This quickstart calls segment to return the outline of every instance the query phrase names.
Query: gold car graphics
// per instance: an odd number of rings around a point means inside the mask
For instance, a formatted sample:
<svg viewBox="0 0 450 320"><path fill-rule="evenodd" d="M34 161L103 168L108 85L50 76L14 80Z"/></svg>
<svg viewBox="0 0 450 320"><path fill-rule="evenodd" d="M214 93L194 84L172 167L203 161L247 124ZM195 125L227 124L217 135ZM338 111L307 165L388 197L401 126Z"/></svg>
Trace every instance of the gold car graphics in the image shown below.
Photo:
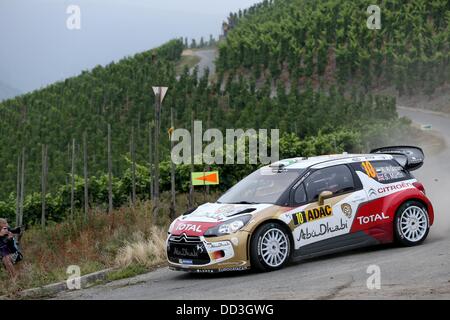
<svg viewBox="0 0 450 320"><path fill-rule="evenodd" d="M284 207L276 205L272 205L262 209L255 214L252 214L252 218L247 225L242 228L238 233L211 238L204 239L211 244L224 241L230 241L232 244L234 255L229 259L219 262L214 259L213 252L209 252L212 259L210 264L206 265L185 265L169 262L169 265L173 268L180 270L200 272L215 272L228 270L230 268L239 268L246 269L250 267L250 247L249 245L251 237L255 230L266 221L281 221L286 223L292 233L300 225L294 226L293 210L306 211L304 212L312 211L312 216L314 216L314 209L318 209L320 214L320 207L317 202L304 206L295 208L291 207ZM303 241L308 238L314 238L323 236L322 233L331 234L339 231L343 228L349 228L345 221L341 221L341 224L334 224L329 221L328 226L324 219L324 227L314 230L312 226L296 237L301 236ZM326 200L326 204L322 206L324 213L331 212L333 215L333 207L350 196L348 194L342 195ZM307 222L303 227L310 226ZM323 221L320 218L315 220ZM327 217L332 217L332 214Z"/></svg>
<svg viewBox="0 0 450 320"><path fill-rule="evenodd" d="M295 227L296 226L309 222L329 217L333 215L333 211L331 206L329 205L323 205L325 206L321 206L307 210L295 213L292 216L294 223Z"/></svg>

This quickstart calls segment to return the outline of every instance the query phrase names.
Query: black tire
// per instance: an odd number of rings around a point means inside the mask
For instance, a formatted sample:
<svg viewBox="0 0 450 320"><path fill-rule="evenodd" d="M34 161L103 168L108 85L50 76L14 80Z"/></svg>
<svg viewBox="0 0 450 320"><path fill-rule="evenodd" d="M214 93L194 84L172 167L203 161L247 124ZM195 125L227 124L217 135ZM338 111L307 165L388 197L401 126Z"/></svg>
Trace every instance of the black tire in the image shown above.
<svg viewBox="0 0 450 320"><path fill-rule="evenodd" d="M291 254L291 241L289 236L285 229L279 223L270 222L259 227L254 233L251 239L250 248L251 267L257 271L267 272L281 269L289 262ZM283 239L275 250L279 250L280 259L281 263L271 264L263 256L263 239L267 240L270 235L279 235ZM284 238L286 242L286 246L284 246ZM269 245L265 245L265 251Z"/></svg>
<svg viewBox="0 0 450 320"><path fill-rule="evenodd" d="M397 211L395 216L394 223L394 232L397 243L403 246L413 246L421 244L427 237L429 232L430 226L429 217L427 209L422 203L414 200L410 200L401 205ZM409 224L405 224L406 214L407 210L413 211L416 210L419 212L419 216L424 216L420 221L424 221L423 226L421 230L416 239L411 239L413 238L409 232L412 232ZM417 221L416 225L420 225ZM411 222L413 227L414 223ZM402 231L402 227L405 231Z"/></svg>

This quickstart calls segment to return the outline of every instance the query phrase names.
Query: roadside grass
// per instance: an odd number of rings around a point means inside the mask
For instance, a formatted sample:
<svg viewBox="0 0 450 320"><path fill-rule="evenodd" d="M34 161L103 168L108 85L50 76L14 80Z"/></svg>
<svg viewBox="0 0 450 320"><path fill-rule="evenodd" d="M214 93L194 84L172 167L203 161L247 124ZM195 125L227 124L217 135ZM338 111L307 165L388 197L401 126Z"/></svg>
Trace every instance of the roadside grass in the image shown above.
<svg viewBox="0 0 450 320"><path fill-rule="evenodd" d="M115 264L120 267L128 267L133 264L136 264L149 267L162 262L165 261L165 239L167 231L155 226L153 226L149 237L147 237L141 232L137 232L132 235L132 239L127 241L125 245L118 249L115 261Z"/></svg>
<svg viewBox="0 0 450 320"><path fill-rule="evenodd" d="M133 277L137 275L145 273L149 271L148 267L141 265L137 264L133 264L128 266L112 272L107 275L107 281L110 282Z"/></svg>
<svg viewBox="0 0 450 320"><path fill-rule="evenodd" d="M165 248L168 227L171 222L169 216L170 194L165 193L161 195L161 204L157 218L152 215L153 207L151 201L139 202L133 207L129 206L120 208L109 214L97 209L92 209L87 218L78 213L74 218L60 223L50 223L44 228L33 226L24 232L21 242L21 246L25 259L17 265L19 276L16 283L12 283L4 269L0 267L0 295L9 295L13 296L22 290L68 280L67 268L72 265L79 265L82 275L113 267L117 269L108 276L108 280L115 280L133 276L147 272L156 266L162 265L166 261ZM180 214L187 210L188 199L186 194L179 194L177 198L177 213ZM218 194L205 195L201 193L195 193L196 205L208 201L216 201Z"/></svg>

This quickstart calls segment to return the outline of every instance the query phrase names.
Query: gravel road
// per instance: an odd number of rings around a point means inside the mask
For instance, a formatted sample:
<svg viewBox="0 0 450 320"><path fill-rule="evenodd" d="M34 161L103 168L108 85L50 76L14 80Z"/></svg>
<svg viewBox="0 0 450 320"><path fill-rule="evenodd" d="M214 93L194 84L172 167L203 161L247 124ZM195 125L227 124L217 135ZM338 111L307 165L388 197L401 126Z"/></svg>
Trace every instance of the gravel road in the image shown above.
<svg viewBox="0 0 450 320"><path fill-rule="evenodd" d="M193 54L200 58L200 62L198 64L199 71L198 75L200 79L204 75L204 71L207 67L209 70L211 75L215 74L216 67L214 62L215 62L217 51L216 49L208 49L204 50L198 50L193 52Z"/></svg>

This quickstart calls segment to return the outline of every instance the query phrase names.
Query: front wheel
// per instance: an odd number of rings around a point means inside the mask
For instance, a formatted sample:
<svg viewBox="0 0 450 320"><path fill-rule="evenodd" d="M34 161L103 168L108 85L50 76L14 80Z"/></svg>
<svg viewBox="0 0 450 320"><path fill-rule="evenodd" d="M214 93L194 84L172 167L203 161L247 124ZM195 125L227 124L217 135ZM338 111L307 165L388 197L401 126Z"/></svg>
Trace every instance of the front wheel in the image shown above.
<svg viewBox="0 0 450 320"><path fill-rule="evenodd" d="M280 269L288 262L291 251L291 246L289 236L279 224L275 223L268 223L257 229L252 238L250 250L251 262L253 267L260 271L272 271Z"/></svg>
<svg viewBox="0 0 450 320"><path fill-rule="evenodd" d="M422 203L415 201L408 201L401 206L396 213L395 224L395 231L398 242L405 246L413 246L422 243L426 238L428 234L430 226L428 213L426 207Z"/></svg>

